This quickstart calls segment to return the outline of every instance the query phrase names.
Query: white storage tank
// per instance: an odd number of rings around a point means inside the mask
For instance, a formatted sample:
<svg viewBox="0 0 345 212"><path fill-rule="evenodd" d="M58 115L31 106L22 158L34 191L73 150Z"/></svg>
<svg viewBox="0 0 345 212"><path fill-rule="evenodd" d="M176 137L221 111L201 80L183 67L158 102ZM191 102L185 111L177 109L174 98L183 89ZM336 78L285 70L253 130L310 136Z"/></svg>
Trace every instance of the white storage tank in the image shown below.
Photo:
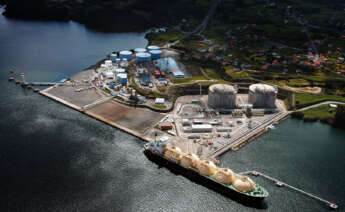
<svg viewBox="0 0 345 212"><path fill-rule="evenodd" d="M125 51L120 51L120 58L122 61L125 57L127 60L130 60L132 56L132 52L131 51L123 50Z"/></svg>
<svg viewBox="0 0 345 212"><path fill-rule="evenodd" d="M146 53L136 53L136 61L139 62L149 62L151 59L151 54L144 52Z"/></svg>
<svg viewBox="0 0 345 212"><path fill-rule="evenodd" d="M120 68L116 68L118 69L115 69L116 74L122 73L126 73L125 69Z"/></svg>
<svg viewBox="0 0 345 212"><path fill-rule="evenodd" d="M110 71L105 71L107 72L103 72L103 76L107 79L113 79L114 78L114 74Z"/></svg>
<svg viewBox="0 0 345 212"><path fill-rule="evenodd" d="M224 84L214 84L209 87L208 102L209 107L213 108L214 109L232 109L236 108L236 101L237 89L230 85Z"/></svg>
<svg viewBox="0 0 345 212"><path fill-rule="evenodd" d="M151 57L153 60L161 58L162 54L162 51L160 50L150 50L149 52L151 55Z"/></svg>
<svg viewBox="0 0 345 212"><path fill-rule="evenodd" d="M105 63L106 67L112 67L112 61L110 60L105 60Z"/></svg>
<svg viewBox="0 0 345 212"><path fill-rule="evenodd" d="M146 52L146 49L144 48L135 48L134 51L136 53L142 53Z"/></svg>
<svg viewBox="0 0 345 212"><path fill-rule="evenodd" d="M154 50L160 50L160 47L159 46L155 46L151 45L153 46L148 46L147 48L149 51Z"/></svg>
<svg viewBox="0 0 345 212"><path fill-rule="evenodd" d="M249 87L249 103L253 105L253 108L276 108L275 103L278 91L277 92L277 88L266 84L254 84Z"/></svg>

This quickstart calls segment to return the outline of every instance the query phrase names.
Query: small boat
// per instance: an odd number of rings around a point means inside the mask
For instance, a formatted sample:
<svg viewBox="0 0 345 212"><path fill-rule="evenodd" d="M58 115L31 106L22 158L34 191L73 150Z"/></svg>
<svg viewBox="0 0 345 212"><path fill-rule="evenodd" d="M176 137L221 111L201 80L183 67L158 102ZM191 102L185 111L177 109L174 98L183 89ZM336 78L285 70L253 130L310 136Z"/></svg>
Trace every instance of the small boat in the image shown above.
<svg viewBox="0 0 345 212"><path fill-rule="evenodd" d="M266 129L276 129L276 127L275 126L271 124L272 125L267 126Z"/></svg>

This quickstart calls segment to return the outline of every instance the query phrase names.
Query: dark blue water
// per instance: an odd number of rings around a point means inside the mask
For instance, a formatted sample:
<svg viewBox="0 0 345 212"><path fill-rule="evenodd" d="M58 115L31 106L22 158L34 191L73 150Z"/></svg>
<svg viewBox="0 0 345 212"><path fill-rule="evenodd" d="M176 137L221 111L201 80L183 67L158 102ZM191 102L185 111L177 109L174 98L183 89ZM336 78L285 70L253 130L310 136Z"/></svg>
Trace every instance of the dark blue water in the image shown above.
<svg viewBox="0 0 345 212"><path fill-rule="evenodd" d="M33 22L8 20L0 15L0 181L0 211L174 211L254 211L254 209L246 207L206 188L194 183L183 177L175 175L165 168L161 168L147 159L142 153L142 141L73 110L7 81L9 74L7 70L12 67L25 71L27 80L59 80L63 77L69 76L98 61L111 51L146 46L147 42L142 34L107 34L92 32L77 23ZM224 165L231 167L236 171L257 170L319 195L340 205L340 210L344 210L345 166L345 132L319 123L305 123L294 120L287 120L274 130L238 151L225 154L222 159ZM268 207L267 211L324 211L328 209L323 205L290 191L276 187L265 179L254 179L268 189L271 195L267 201Z"/></svg>

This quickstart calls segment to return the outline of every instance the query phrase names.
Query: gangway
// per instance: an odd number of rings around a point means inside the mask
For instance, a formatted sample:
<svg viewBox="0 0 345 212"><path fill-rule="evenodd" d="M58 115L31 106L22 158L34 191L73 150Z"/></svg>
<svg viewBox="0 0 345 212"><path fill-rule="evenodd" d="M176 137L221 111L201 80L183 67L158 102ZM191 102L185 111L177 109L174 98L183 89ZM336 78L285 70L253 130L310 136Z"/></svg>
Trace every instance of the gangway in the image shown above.
<svg viewBox="0 0 345 212"><path fill-rule="evenodd" d="M293 190L305 195L311 198L319 201L323 203L324 203L330 207L330 209L334 209L334 210L338 208L338 207L339 206L334 203L328 201L310 193L302 190L302 189L297 188L281 181L277 179L264 174L257 171L245 171L247 172L242 172L238 174L248 175L250 174L256 177L258 176L262 176L262 177L267 179L273 182L279 187L286 187Z"/></svg>

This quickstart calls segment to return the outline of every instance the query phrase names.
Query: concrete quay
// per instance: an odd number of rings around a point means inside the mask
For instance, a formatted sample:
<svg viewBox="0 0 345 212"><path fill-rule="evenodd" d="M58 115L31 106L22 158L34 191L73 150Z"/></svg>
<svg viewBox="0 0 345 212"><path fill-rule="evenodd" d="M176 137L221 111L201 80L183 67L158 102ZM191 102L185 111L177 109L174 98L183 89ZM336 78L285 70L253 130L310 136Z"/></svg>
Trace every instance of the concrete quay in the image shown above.
<svg viewBox="0 0 345 212"><path fill-rule="evenodd" d="M280 112L280 113L273 115L275 116L266 120L260 125L233 138L231 142L228 143L214 151L208 154L207 157L217 157L221 155L230 150L237 150L251 140L256 138L268 131L267 127L271 125L272 124L276 124L283 120L288 116L290 115L290 112Z"/></svg>

